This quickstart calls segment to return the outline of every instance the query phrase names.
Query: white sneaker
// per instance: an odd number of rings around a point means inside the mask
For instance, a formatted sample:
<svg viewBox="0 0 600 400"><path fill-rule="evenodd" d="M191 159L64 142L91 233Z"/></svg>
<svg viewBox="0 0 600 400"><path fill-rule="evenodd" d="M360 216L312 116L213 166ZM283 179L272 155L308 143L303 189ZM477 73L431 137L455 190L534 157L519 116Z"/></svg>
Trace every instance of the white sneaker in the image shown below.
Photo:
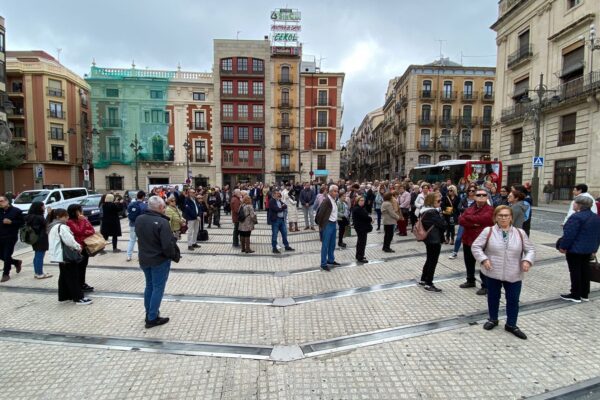
<svg viewBox="0 0 600 400"><path fill-rule="evenodd" d="M449 257L449 259L453 259L457 258L457 253L454 252L453 251Z"/></svg>
<svg viewBox="0 0 600 400"><path fill-rule="evenodd" d="M126 261L129 262L133 259L132 258L131 256L127 256Z"/></svg>
<svg viewBox="0 0 600 400"><path fill-rule="evenodd" d="M42 273L44 274L34 275L35 280L36 279L46 279L52 277L53 275L49 273Z"/></svg>
<svg viewBox="0 0 600 400"><path fill-rule="evenodd" d="M74 303L77 305L88 305L92 304L93 301L91 299L87 298L83 298L78 301Z"/></svg>

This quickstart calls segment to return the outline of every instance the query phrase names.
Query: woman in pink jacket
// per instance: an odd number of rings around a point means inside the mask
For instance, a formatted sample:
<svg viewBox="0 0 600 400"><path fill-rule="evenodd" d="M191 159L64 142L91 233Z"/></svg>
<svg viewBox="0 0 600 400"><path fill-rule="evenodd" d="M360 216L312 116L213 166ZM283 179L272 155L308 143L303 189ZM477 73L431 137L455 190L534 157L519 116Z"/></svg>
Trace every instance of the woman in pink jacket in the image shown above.
<svg viewBox="0 0 600 400"><path fill-rule="evenodd" d="M524 272L528 272L535 260L535 250L526 233L521 229L512 226L512 209L507 206L498 206L494 212L495 225L485 228L472 244L471 249L474 257L482 266L481 271L485 276L488 292L487 297L489 318L482 328L489 331L498 325L498 313L502 287L504 287L507 306L506 307L507 320L504 329L522 340L528 338L517 326L517 322L519 307L519 300Z"/></svg>

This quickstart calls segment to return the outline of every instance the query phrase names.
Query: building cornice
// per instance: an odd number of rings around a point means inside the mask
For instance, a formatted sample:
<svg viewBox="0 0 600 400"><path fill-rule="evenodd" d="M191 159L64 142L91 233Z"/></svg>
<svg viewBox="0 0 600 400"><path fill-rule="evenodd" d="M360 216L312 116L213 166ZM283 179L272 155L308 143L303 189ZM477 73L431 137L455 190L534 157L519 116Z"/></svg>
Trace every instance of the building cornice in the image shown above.
<svg viewBox="0 0 600 400"><path fill-rule="evenodd" d="M593 13L589 13L576 21L570 24L556 33L548 37L548 40L553 42L562 38L572 30L581 25L594 20L596 15Z"/></svg>
<svg viewBox="0 0 600 400"><path fill-rule="evenodd" d="M33 74L38 73L59 77L69 80L77 86L85 89L89 91L91 86L81 77L65 67L60 65L56 65L42 61L30 61L32 62L19 61L13 58L8 58L6 66L7 73Z"/></svg>

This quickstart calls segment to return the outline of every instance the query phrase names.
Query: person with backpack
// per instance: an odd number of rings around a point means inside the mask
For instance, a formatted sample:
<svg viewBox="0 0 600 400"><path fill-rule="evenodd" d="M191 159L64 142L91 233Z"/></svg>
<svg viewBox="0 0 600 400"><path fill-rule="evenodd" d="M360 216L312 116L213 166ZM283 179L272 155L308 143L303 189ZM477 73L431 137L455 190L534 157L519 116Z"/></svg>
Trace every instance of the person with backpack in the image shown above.
<svg viewBox="0 0 600 400"><path fill-rule="evenodd" d="M238 213L239 231L241 246L241 252L249 254L256 252L250 248L250 237L255 226L258 222L253 205L254 200L249 195L243 196L242 204Z"/></svg>
<svg viewBox="0 0 600 400"><path fill-rule="evenodd" d="M443 290L438 288L433 284L435 271L441 250L441 244L444 239L444 235L447 225L441 214L441 193L430 193L425 197L419 218L422 225L427 234L423 241L426 247L426 260L422 270L422 273L419 285L424 287L426 291L438 293Z"/></svg>
<svg viewBox="0 0 600 400"><path fill-rule="evenodd" d="M25 225L22 230L30 229L30 233L26 235L28 240L22 240L31 245L34 252L33 264L34 270L34 279L46 279L52 277L53 275L49 273L44 273L43 266L44 257L49 248L47 229L47 222L44 216L45 210L44 202L36 201L31 204L28 214L25 218Z"/></svg>
<svg viewBox="0 0 600 400"><path fill-rule="evenodd" d="M3 275L0 282L7 282L10 278L11 265L15 265L17 273L20 273L22 266L22 260L13 259L12 255L14 251L14 247L18 240L19 230L24 224L23 216L21 210L11 205L6 196L0 196L0 257L4 263Z"/></svg>
<svg viewBox="0 0 600 400"><path fill-rule="evenodd" d="M513 189L508 196L508 202L510 207L512 211L512 220L511 222L513 226L520 229L524 229L523 225L526 217L526 211L528 207L527 203L524 201L525 197L524 193L515 189Z"/></svg>
<svg viewBox="0 0 600 400"><path fill-rule="evenodd" d="M519 308L519 301L524 273L528 271L533 265L535 257L535 248L524 231L512 225L513 210L507 206L502 205L495 208L493 216L496 225L483 229L471 246L473 256L482 266L481 273L486 276L488 312L489 316L488 321L482 326L486 330L494 329L498 324L498 314L502 287L505 292L507 321L506 319L505 330L519 338L524 340L528 337L518 328L517 323Z"/></svg>
<svg viewBox="0 0 600 400"><path fill-rule="evenodd" d="M467 189L466 196L461 199L458 205L458 215L454 223L458 223L461 214L475 203L475 194L477 190L477 185L471 183ZM464 227L459 224L458 230L456 236L454 244L453 251L449 257L449 259L453 259L457 258L458 252L462 244L462 239L464 231Z"/></svg>
<svg viewBox="0 0 600 400"><path fill-rule="evenodd" d="M140 190L136 195L136 199L129 204L127 210L127 216L129 221L130 235L129 241L127 249L127 261L131 261L132 257L132 254L137 238L134 227L135 227L135 222L138 217L145 212L148 206L144 203L144 199L146 195L144 191Z"/></svg>
<svg viewBox="0 0 600 400"><path fill-rule="evenodd" d="M82 249L85 249L85 239L95 234L95 229L84 215L81 204L70 204L67 210L68 216L67 225L73 234L76 242L80 245ZM89 260L89 254L85 251L81 252L82 259L77 265L79 272L78 276L80 285L84 293L87 292L93 292L94 288L86 283L86 272Z"/></svg>

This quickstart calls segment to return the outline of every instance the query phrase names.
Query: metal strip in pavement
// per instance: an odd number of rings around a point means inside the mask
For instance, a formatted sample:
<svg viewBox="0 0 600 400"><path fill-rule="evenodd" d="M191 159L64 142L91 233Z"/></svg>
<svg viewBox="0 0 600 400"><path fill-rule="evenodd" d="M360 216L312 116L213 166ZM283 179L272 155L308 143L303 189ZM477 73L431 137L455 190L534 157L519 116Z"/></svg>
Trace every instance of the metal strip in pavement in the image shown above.
<svg viewBox="0 0 600 400"><path fill-rule="evenodd" d="M600 399L600 377L593 378L560 388L526 398L528 400L567 400Z"/></svg>
<svg viewBox="0 0 600 400"><path fill-rule="evenodd" d="M227 344L204 343L169 341L150 339L73 334L5 329L0 329L0 340L41 344L64 345L78 347L115 350L135 351L196 356L230 357L260 360L268 360L273 350L272 346L239 345Z"/></svg>

